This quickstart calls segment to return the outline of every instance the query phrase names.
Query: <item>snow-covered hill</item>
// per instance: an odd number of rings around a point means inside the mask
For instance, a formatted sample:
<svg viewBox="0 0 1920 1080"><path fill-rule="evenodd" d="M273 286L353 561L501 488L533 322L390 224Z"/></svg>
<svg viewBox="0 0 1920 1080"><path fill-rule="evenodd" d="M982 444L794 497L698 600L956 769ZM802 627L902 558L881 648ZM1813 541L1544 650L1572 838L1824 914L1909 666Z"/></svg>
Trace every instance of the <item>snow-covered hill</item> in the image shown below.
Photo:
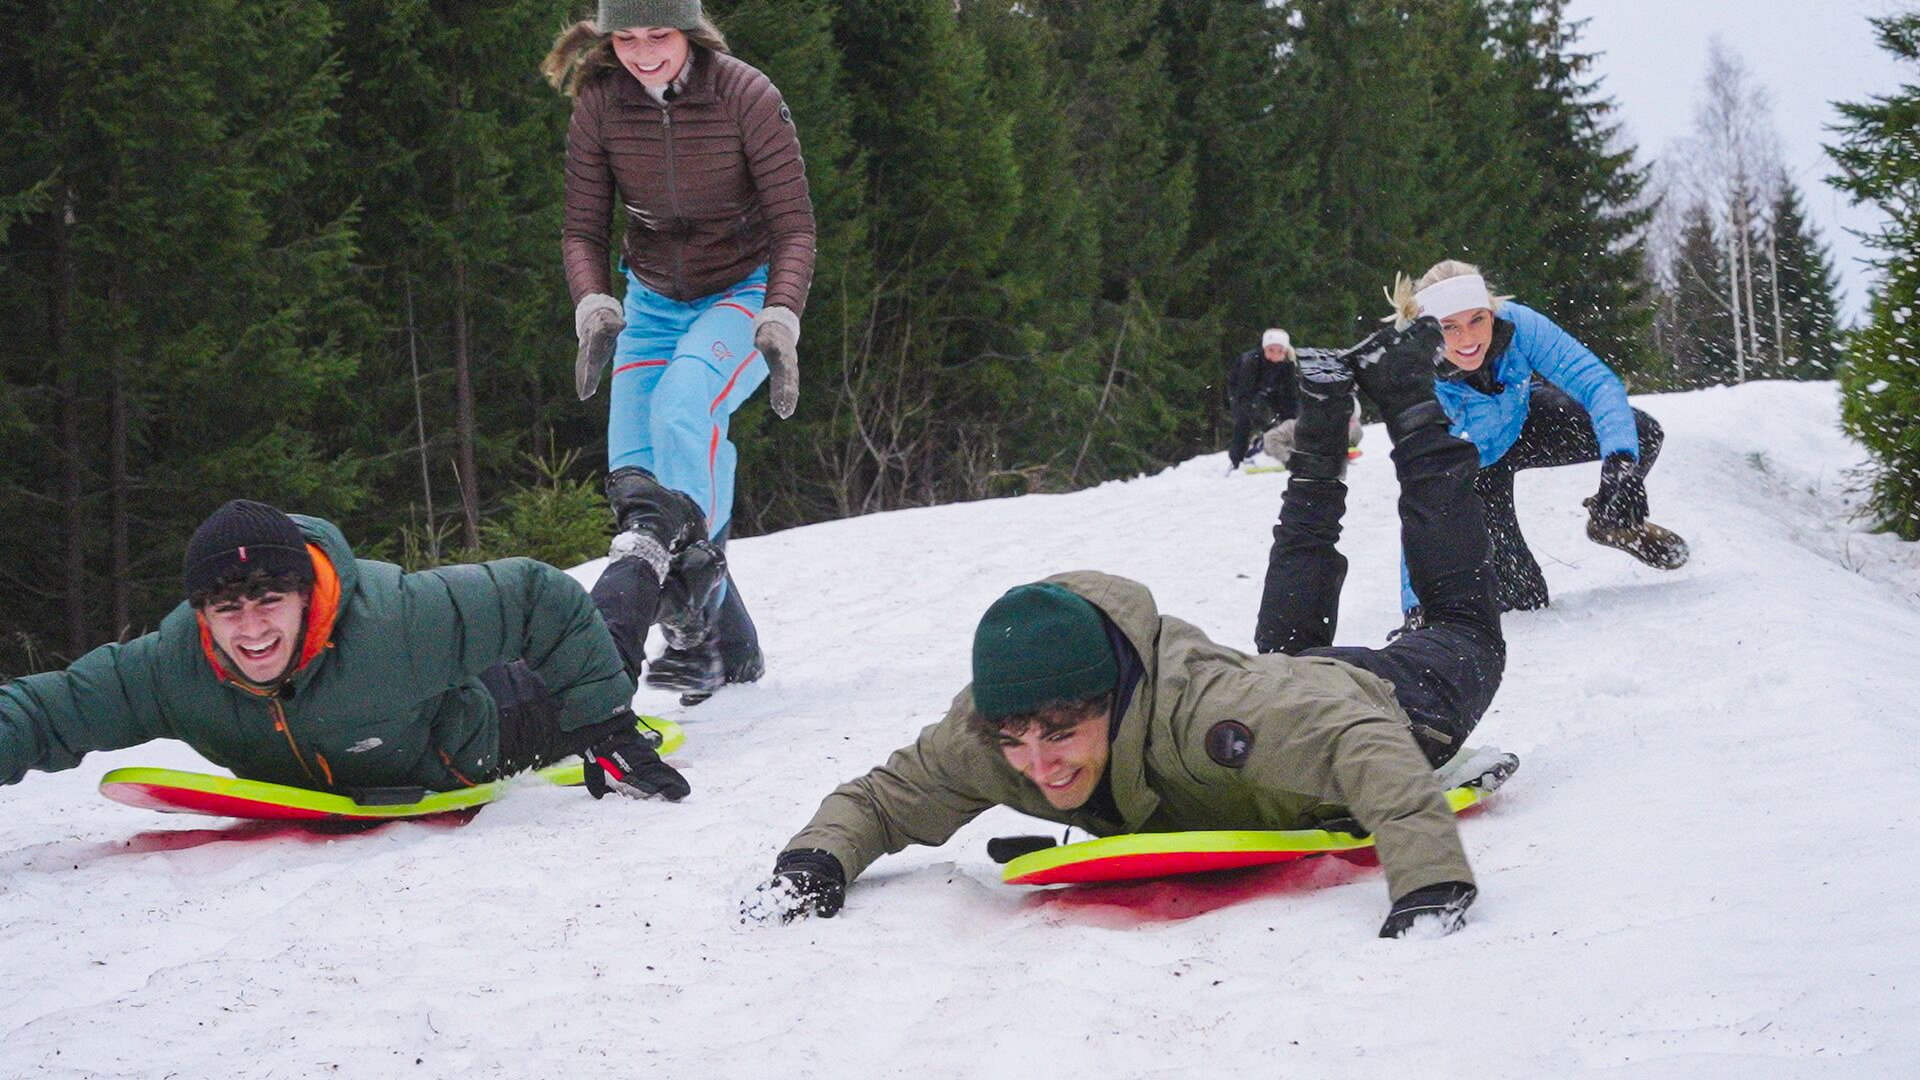
<svg viewBox="0 0 1920 1080"><path fill-rule="evenodd" d="M680 716L690 735L679 761L696 791L683 805L606 800L529 783L461 828L406 823L351 837L237 833L108 803L91 790L106 768L137 763L198 767L190 751L161 743L0 790L0 1077L978 1077L1902 1077L1920 1075L1920 720L1920 553L1852 521L1847 474L1864 456L1838 433L1832 385L1761 384L1638 400L1667 426L1667 448L1650 484L1655 518L1692 541L1691 565L1662 574L1584 540L1581 501L1597 481L1594 466L1521 474L1521 518L1555 594L1550 611L1508 617L1513 662L1477 740L1521 753L1523 770L1463 831L1483 892L1466 931L1435 942L1374 939L1387 900L1379 871L1326 859L1220 881L1043 893L1000 885L985 840L1032 826L1006 810L987 814L946 847L885 858L854 886L842 916L783 927L742 927L735 906L832 785L871 766L940 714L965 678L972 623L1004 588L1063 569L1100 568L1146 581L1165 609L1247 648L1283 475L1226 475L1223 454L1089 491L877 515L738 542L729 551L766 640L769 677L681 715L648 691L638 705ZM1376 645L1398 621L1393 476L1377 426L1353 472L1341 641Z"/></svg>

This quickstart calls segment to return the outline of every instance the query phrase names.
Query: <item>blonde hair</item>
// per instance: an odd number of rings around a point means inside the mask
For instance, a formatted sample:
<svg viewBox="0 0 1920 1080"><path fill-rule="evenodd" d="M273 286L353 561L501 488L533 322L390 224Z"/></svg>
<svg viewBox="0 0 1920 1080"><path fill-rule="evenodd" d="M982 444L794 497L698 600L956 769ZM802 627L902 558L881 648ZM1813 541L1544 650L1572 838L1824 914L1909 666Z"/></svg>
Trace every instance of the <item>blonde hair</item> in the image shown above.
<svg viewBox="0 0 1920 1080"><path fill-rule="evenodd" d="M576 96L586 83L620 66L612 46L612 32L602 33L592 20L581 20L562 30L540 66L540 71L553 88L571 97ZM724 34L704 13L695 27L684 31L691 43L717 53L731 53Z"/></svg>
<svg viewBox="0 0 1920 1080"><path fill-rule="evenodd" d="M1480 268L1464 261L1448 259L1433 264L1417 282L1397 272L1393 288L1383 290L1394 312L1380 321L1395 323L1398 327L1410 323L1420 317L1417 293L1438 282L1457 277L1482 274ZM1493 310L1496 316L1510 296L1492 296Z"/></svg>

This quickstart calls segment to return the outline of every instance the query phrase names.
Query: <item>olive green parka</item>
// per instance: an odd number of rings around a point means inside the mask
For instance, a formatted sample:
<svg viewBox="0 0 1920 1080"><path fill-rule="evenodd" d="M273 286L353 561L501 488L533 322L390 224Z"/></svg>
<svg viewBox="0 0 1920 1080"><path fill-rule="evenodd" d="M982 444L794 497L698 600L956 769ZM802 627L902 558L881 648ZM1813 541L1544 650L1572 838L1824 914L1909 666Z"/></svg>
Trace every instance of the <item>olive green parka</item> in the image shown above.
<svg viewBox="0 0 1920 1080"><path fill-rule="evenodd" d="M981 812L996 804L1102 836L1126 833L1311 827L1342 806L1374 834L1392 898L1438 882L1473 880L1451 812L1389 683L1365 671L1332 659L1247 654L1218 645L1183 620L1161 615L1146 587L1122 578L1086 570L1049 578L1093 603L1127 637L1145 669L1114 734L1105 779L1121 820L1105 820L1089 807L1060 811L971 728L972 687L960 691L946 715L877 769L836 789L786 849L822 849L836 856L851 880L879 856L913 844L940 845Z"/></svg>
<svg viewBox="0 0 1920 1080"><path fill-rule="evenodd" d="M477 676L501 661L524 660L543 678L560 710L560 727L570 730L602 722L630 703L635 687L602 620L581 585L553 567L523 557L405 574L394 564L355 559L342 533L328 521L293 515L308 540L317 576L296 668L272 687L251 686L217 649L195 610L183 602L151 634L91 651L64 670L23 677L0 686L0 784L16 783L27 771L71 769L89 752L128 747L159 738L176 738L241 777L319 789L414 785L445 791L497 778L499 710Z"/></svg>

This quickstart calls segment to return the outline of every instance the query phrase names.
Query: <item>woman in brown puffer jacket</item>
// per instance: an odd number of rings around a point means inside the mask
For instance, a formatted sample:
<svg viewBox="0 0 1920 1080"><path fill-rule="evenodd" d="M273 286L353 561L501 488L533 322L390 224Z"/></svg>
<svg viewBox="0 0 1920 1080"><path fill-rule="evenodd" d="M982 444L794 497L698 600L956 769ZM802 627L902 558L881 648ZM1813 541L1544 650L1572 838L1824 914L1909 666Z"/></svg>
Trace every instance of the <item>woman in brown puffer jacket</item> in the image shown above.
<svg viewBox="0 0 1920 1080"><path fill-rule="evenodd" d="M789 110L767 76L733 56L697 0L600 0L596 19L563 31L542 67L550 82L576 99L567 140L563 253L580 345L575 374L580 399L590 398L611 361L608 495L616 520L611 562L592 593L633 674L642 674L648 629L658 619L668 647L644 674L647 683L698 700L728 682L757 680L764 666L754 629L721 555L731 518L737 451L728 438L728 418L765 381L776 414L790 417L799 394L796 347L813 265L816 229L800 149ZM612 296L609 235L616 213L626 224L620 262L627 278L624 302Z"/></svg>

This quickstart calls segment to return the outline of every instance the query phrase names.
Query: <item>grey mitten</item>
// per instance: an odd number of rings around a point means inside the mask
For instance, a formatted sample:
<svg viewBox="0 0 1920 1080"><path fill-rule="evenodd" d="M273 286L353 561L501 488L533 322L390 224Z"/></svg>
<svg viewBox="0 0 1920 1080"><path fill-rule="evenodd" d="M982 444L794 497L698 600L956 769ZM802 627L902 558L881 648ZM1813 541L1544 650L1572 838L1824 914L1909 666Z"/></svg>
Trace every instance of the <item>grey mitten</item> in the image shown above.
<svg viewBox="0 0 1920 1080"><path fill-rule="evenodd" d="M754 321L754 344L769 364L769 397L771 406L776 415L782 419L790 418L796 408L799 391L797 344L800 331L799 318L795 312L785 306L774 305L763 308Z"/></svg>
<svg viewBox="0 0 1920 1080"><path fill-rule="evenodd" d="M594 293L582 298L577 305L575 315L577 337L579 344L575 369L576 391L580 401L588 400L596 392L602 371L612 359L619 334L625 327L623 308L620 301L606 294Z"/></svg>
<svg viewBox="0 0 1920 1080"><path fill-rule="evenodd" d="M1290 419L1281 422L1266 431L1262 438L1262 449L1267 456L1279 463L1285 463L1293 450L1297 423Z"/></svg>

